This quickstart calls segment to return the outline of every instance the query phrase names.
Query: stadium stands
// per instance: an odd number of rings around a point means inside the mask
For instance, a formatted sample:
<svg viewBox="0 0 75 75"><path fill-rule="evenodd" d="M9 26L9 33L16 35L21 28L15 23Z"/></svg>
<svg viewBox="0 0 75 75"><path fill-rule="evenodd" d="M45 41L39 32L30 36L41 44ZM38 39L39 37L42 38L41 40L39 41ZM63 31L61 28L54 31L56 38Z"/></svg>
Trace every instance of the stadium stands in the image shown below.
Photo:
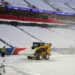
<svg viewBox="0 0 75 75"><path fill-rule="evenodd" d="M2 5L1 1L0 4L1 5Z"/></svg>
<svg viewBox="0 0 75 75"><path fill-rule="evenodd" d="M64 4L65 3L55 2L49 2L49 4L53 6L53 7L62 11L62 12L75 13L75 11L69 7Z"/></svg>
<svg viewBox="0 0 75 75"><path fill-rule="evenodd" d="M10 44L11 44L15 47L25 47L26 48L31 47L33 42L36 41L40 41L38 39L34 38L35 37L36 37L40 39L41 41L46 42L51 42L53 47L60 48L65 48L74 47L74 42L75 36L73 36L75 33L75 31L70 29L64 28L52 28L48 29L39 27L35 27L27 26L29 27L23 26L18 26L24 30L22 31L16 27L8 25L2 25L4 24L1 25L0 23L0 37ZM72 36L74 37L69 37ZM32 37L33 35L34 37Z"/></svg>
<svg viewBox="0 0 75 75"><path fill-rule="evenodd" d="M10 3L6 1L2 0L0 1L0 5L10 5Z"/></svg>
<svg viewBox="0 0 75 75"><path fill-rule="evenodd" d="M28 2L32 5L36 6L36 8L44 10L56 11L54 9L41 0L35 1L37 0L25 0Z"/></svg>
<svg viewBox="0 0 75 75"><path fill-rule="evenodd" d="M27 3L22 0L5 0L8 2L12 5L14 6L26 8L29 8Z"/></svg>
<svg viewBox="0 0 75 75"><path fill-rule="evenodd" d="M32 38L28 35L17 28L13 26L4 24L0 24L0 38L1 38L7 42L15 47L19 47L22 48L23 47L28 48L28 44L29 45L31 46L33 41L38 41L36 39ZM8 47L8 46L7 45L7 47Z"/></svg>
<svg viewBox="0 0 75 75"><path fill-rule="evenodd" d="M69 7L65 5L63 1L63 3L59 2L50 2L49 0L48 4L49 2L49 5L42 0L37 0L39 1L33 0L5 0L4 1L9 3L7 4L10 4L14 6L26 8L36 8L41 9L40 11L40 13L42 9L43 10L54 11L58 11L71 13L75 13L75 11L72 9L73 8L75 9L75 6L72 4L68 4L72 7L71 9L70 7ZM0 2L0 4L1 4L1 3Z"/></svg>
<svg viewBox="0 0 75 75"><path fill-rule="evenodd" d="M51 2L48 3L51 5L49 5L42 0L37 0L39 1L33 0L4 0L9 3L8 4L7 9L8 7L11 13L5 9L7 7L5 7L3 11L3 7L1 8L2 12L0 12L1 13L0 17L2 20L0 21L4 21L5 18L7 22L9 19L12 24L13 22L13 26L12 27L9 23L9 26L5 24L0 24L0 38L1 38L5 41L11 45L15 46L16 47L31 47L33 42L36 41L40 41L40 40L45 42L51 42L53 47L58 48L66 49L67 47L67 51L69 49L73 49L75 45L75 36L73 36L75 33L75 29L71 28L70 29L64 28L48 28L34 27L18 26L18 27L16 26L20 23L17 22L22 22L22 23L24 22L23 26L26 23L32 23L32 25L34 21L34 24L40 24L44 25L47 24L53 26L51 25L56 25L56 26L60 23L61 26L62 22L66 21L66 22L68 26L71 22L75 24L75 18L74 14L72 15L68 15L68 13L75 13L75 6L74 4L70 4L70 3L67 5L63 3ZM42 10L55 11L52 13L48 13L44 12L43 14ZM32 9L28 11L29 10L22 10L22 9L23 8L28 8ZM33 8L35 8L40 11L41 12L39 12L35 10L34 12ZM0 41L1 46L4 44ZM64 15L60 15L60 11L62 14ZM1 6L3 4L1 3L0 3ZM61 23L60 20L63 20ZM18 7L22 7L22 8L20 8ZM6 10L7 12L7 13L5 12ZM63 19L58 19L61 18ZM14 22L11 21L13 20ZM21 9L20 11L19 9L20 9ZM19 11L18 13L18 9ZM15 23L15 27L14 25ZM41 39L39 40L37 39ZM10 6L11 5L13 6ZM38 23L39 22L41 23ZM21 23L20 24L21 26ZM49 23L51 24L48 24ZM22 29L19 29L20 28Z"/></svg>
<svg viewBox="0 0 75 75"><path fill-rule="evenodd" d="M73 3L68 3L68 7L69 6L73 9L75 10L75 4Z"/></svg>

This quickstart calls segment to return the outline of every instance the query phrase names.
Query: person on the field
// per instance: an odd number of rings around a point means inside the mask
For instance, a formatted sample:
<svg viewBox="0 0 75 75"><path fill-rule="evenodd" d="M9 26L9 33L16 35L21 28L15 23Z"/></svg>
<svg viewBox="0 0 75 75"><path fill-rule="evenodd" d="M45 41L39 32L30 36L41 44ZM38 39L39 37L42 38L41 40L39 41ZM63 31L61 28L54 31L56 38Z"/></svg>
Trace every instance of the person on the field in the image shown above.
<svg viewBox="0 0 75 75"><path fill-rule="evenodd" d="M2 58L3 57L5 57L6 51L6 49L4 45L0 50Z"/></svg>

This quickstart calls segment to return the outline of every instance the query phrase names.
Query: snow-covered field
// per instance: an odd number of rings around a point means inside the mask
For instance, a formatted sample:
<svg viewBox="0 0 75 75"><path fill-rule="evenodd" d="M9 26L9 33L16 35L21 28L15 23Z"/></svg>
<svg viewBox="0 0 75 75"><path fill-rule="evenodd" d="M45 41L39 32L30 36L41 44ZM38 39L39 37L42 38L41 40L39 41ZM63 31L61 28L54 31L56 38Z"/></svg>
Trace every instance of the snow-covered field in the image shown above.
<svg viewBox="0 0 75 75"><path fill-rule="evenodd" d="M15 55L7 56L6 55L4 64L5 66L5 75L75 75L75 54L61 54L54 52L51 53L51 56L49 60L31 60L27 59L27 54L23 52L21 53L18 54L20 55ZM13 26L3 25L4 24L0 25L0 38L4 40L8 43L14 46L19 47L25 47L29 49L30 49L30 46L31 48L33 42L36 41L37 41L41 40L46 42L50 42L52 43L52 47L63 47L61 48L66 47L75 47L75 30L64 28L49 28L49 29L38 27L33 27L29 26L31 27L21 26L23 27L18 26L19 28L17 28ZM0 41L0 46L1 48L4 44L7 47L9 47ZM18 29L21 28L23 30ZM0 61L1 63L1 59L0 57ZM30 51L32 51L31 49Z"/></svg>
<svg viewBox="0 0 75 75"><path fill-rule="evenodd" d="M9 56L9 58L7 55L5 64L6 68L5 66L6 71L5 75L75 75L75 55L64 55L52 52L51 58L48 60L38 60L40 61L36 60L31 60L27 59L27 56L25 55Z"/></svg>

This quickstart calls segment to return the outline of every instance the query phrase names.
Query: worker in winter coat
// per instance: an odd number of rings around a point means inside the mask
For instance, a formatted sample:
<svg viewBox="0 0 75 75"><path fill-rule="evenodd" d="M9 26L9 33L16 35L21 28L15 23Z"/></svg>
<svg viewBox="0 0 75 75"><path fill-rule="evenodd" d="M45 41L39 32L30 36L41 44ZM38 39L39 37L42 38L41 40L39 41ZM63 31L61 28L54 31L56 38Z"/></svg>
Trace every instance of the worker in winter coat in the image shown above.
<svg viewBox="0 0 75 75"><path fill-rule="evenodd" d="M5 75L5 68L4 61L5 63L5 58L4 58L6 53L6 49L4 45L1 49L0 47L0 53L2 57L0 57L0 75Z"/></svg>
<svg viewBox="0 0 75 75"><path fill-rule="evenodd" d="M2 58L3 57L5 57L6 51L6 49L4 45L0 50Z"/></svg>

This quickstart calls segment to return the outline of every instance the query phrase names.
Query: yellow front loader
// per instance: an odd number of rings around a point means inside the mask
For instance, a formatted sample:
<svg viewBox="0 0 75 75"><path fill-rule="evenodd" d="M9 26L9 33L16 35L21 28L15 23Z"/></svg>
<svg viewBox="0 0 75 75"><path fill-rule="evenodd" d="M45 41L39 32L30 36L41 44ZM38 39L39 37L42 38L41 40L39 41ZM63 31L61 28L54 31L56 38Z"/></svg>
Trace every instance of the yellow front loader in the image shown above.
<svg viewBox="0 0 75 75"><path fill-rule="evenodd" d="M48 60L50 58L51 54L51 43L44 43L38 42L34 42L32 48L33 49L35 50L34 54L30 56L28 56L28 59L39 60L45 59Z"/></svg>

